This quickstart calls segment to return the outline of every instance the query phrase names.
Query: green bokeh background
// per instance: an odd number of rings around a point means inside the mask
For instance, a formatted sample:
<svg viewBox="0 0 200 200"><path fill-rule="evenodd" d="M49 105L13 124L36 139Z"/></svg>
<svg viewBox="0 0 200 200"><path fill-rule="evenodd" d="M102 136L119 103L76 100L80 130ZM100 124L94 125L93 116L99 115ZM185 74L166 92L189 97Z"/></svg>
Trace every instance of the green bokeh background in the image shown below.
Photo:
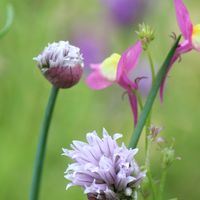
<svg viewBox="0 0 200 200"><path fill-rule="evenodd" d="M0 200L24 200L28 198L33 165L38 138L38 133L51 86L42 76L32 60L49 41L68 40L74 24L80 23L84 25L83 20L87 25L92 24L92 29L97 28L99 32L111 31L102 38L111 43L111 51L122 53L126 46L134 43L136 38L134 26L129 29L117 28L110 30L105 30L105 10L97 0L71 0L12 0L15 11L14 23L8 34L0 40ZM81 189L74 187L66 192L65 188L67 181L62 177L69 161L60 155L62 147L68 147L73 139L84 140L86 133L92 130L97 130L100 134L104 126L112 134L116 132L124 133L124 140L127 144L132 132L132 122L131 113L127 99L123 101L121 99L122 89L116 86L100 91L92 91L84 84L85 76L75 88L60 91L49 135L40 200L71 199L75 200L84 199ZM198 52L194 51L182 57L182 62L175 64L168 80L164 103L161 105L157 99L154 109L153 123L164 127L163 135L169 139L173 137L176 139L176 154L182 157L182 161L176 161L169 171L165 191L165 199L176 197L181 200L200 200L200 194L200 158L199 154L200 150L200 106L199 102L200 96L200 58ZM151 10L143 20L156 29L156 39L151 48L155 62L159 67L173 41L168 36L173 31L178 32L172 1L156 1L151 6ZM198 23L200 2L185 0L194 23ZM152 160L153 173L158 177L159 173L160 153L155 151ZM3 25L5 18L5 8L8 1L2 0L0 4L0 25ZM140 151L138 157L139 163L143 164L144 148L142 140L139 145Z"/></svg>

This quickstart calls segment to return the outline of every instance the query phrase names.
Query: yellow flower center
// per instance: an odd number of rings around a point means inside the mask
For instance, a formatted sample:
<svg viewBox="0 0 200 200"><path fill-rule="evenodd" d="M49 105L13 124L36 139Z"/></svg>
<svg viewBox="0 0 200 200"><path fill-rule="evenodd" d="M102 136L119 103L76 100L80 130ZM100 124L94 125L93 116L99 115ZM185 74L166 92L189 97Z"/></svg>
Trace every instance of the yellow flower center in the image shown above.
<svg viewBox="0 0 200 200"><path fill-rule="evenodd" d="M120 59L121 56L118 54L115 53L113 54L109 57L103 61L101 68L101 71L102 75L110 81L115 81L116 79L117 73L117 69L118 63Z"/></svg>
<svg viewBox="0 0 200 200"><path fill-rule="evenodd" d="M192 39L192 43L195 49L199 50L200 52L200 24L198 24L193 27Z"/></svg>

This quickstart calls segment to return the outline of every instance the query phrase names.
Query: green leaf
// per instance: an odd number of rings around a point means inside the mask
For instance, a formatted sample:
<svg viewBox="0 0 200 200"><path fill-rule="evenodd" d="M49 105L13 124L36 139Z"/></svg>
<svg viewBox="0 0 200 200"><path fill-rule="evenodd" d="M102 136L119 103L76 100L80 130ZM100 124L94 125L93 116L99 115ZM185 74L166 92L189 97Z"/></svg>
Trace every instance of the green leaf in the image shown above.
<svg viewBox="0 0 200 200"><path fill-rule="evenodd" d="M12 5L10 4L8 4L6 11L6 21L4 26L0 31L0 38L4 36L9 30L13 22L14 16L14 10Z"/></svg>
<svg viewBox="0 0 200 200"><path fill-rule="evenodd" d="M175 52L180 40L181 36L179 36L176 41L175 43L170 50L164 62L159 71L152 88L147 98L146 102L139 118L138 123L132 136L131 139L129 146L130 148L134 148L136 147L138 142L144 126L145 126L146 121L153 105L155 99L158 92L163 79L164 78L166 74L172 58Z"/></svg>

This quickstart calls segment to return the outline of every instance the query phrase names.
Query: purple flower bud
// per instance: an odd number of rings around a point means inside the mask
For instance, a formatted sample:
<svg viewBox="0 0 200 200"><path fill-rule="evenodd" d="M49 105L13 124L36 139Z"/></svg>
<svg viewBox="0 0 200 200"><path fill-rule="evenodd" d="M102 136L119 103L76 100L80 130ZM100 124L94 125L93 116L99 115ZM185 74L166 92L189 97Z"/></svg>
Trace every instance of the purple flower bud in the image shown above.
<svg viewBox="0 0 200 200"><path fill-rule="evenodd" d="M76 44L80 48L82 53L84 57L84 64L87 70L88 69L89 69L90 64L96 63L100 63L105 57L107 53L109 47L108 42L106 44L105 40L101 39L101 38L94 34L81 31L81 35L80 33L74 33L72 38L75 45Z"/></svg>
<svg viewBox="0 0 200 200"><path fill-rule="evenodd" d="M70 164L65 172L65 178L72 182L67 185L67 189L72 186L79 186L83 188L85 194L87 194L89 200L97 200L95 199L109 200L130 199L130 198L139 185L141 181L144 177L145 173L140 171L139 167L136 162L134 158L138 150L136 149L127 149L123 143L120 147L115 141L123 136L120 134L116 134L112 137L108 135L107 131L104 128L103 133L103 139L99 138L95 131L87 134L86 137L88 142L74 141L71 146L72 150L63 149L63 155L67 156L74 160L74 163Z"/></svg>
<svg viewBox="0 0 200 200"><path fill-rule="evenodd" d="M154 141L158 135L162 130L164 128L160 127L157 127L153 125L151 125L149 129L150 131L150 135L149 135Z"/></svg>
<svg viewBox="0 0 200 200"><path fill-rule="evenodd" d="M113 18L118 24L123 25L128 25L132 24L138 20L144 13L147 3L145 0L102 0L108 8Z"/></svg>
<svg viewBox="0 0 200 200"><path fill-rule="evenodd" d="M84 63L83 65L83 59L79 48L76 47L69 44L69 42L61 41L57 43L48 44L48 46L44 49L42 53L33 59L37 61L39 69L40 69L43 74L55 87L60 88L69 88L78 83L82 75Z"/></svg>

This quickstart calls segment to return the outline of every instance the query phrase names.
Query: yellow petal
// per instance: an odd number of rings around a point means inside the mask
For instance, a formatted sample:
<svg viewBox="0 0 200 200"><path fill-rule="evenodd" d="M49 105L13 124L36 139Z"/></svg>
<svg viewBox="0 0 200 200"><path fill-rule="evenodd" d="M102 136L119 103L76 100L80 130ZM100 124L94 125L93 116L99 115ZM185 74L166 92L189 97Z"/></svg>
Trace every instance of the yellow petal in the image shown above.
<svg viewBox="0 0 200 200"><path fill-rule="evenodd" d="M110 81L115 81L116 79L117 73L117 69L118 63L120 59L121 56L118 54L115 53L113 54L109 57L103 61L101 68L101 74Z"/></svg>
<svg viewBox="0 0 200 200"><path fill-rule="evenodd" d="M192 43L195 49L198 49L196 50L200 51L200 24L198 24L193 27L192 39Z"/></svg>

